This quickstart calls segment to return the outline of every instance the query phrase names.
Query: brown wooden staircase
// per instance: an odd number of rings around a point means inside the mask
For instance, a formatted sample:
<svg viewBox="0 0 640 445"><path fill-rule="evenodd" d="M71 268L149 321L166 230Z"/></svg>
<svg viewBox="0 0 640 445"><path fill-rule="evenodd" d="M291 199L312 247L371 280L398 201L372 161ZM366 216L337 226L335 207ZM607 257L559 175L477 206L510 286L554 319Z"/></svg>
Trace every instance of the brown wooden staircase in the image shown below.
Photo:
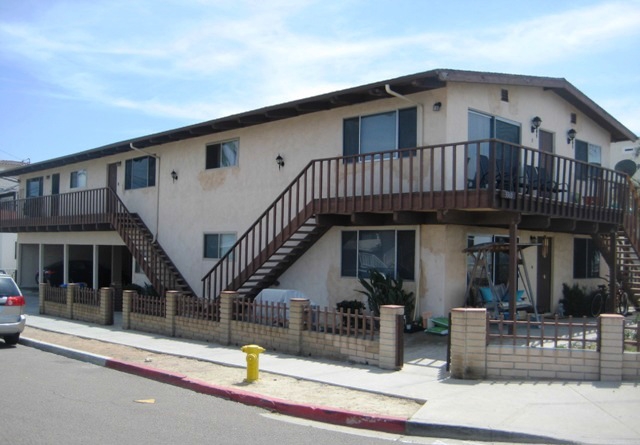
<svg viewBox="0 0 640 445"><path fill-rule="evenodd" d="M626 209L617 204L628 191L624 174L564 157L542 153L537 150L493 140L482 140L315 160L311 161L202 279L202 297L215 299L222 290L233 290L249 297L255 296L263 289L275 284L280 276L333 225L375 225L430 224L443 223L508 227L515 214L521 216L519 228L572 232L575 228L620 227ZM505 171L498 161L509 158L523 166L551 165L554 173L549 182L562 185L561 192L550 193L553 187L546 187L543 194L535 188L540 183L517 177L508 186L498 170ZM589 204L573 198L593 189L584 188L589 181L575 173L578 169L592 173L601 197L597 204ZM480 159L486 149L490 154L486 173L481 168ZM629 237L635 247L639 238ZM478 172L482 172L488 180L482 181Z"/></svg>
<svg viewBox="0 0 640 445"><path fill-rule="evenodd" d="M114 212L109 212L112 216L112 225L126 244L133 257L149 279L154 289L160 295L164 295L167 290L175 290L195 294L177 268L137 213L130 213L117 195L108 189L109 196L108 200Z"/></svg>
<svg viewBox="0 0 640 445"><path fill-rule="evenodd" d="M616 270L616 275L626 289L632 293L632 302L635 303L640 295L640 216L638 212L640 205L640 191L636 183L628 178L629 192L626 201L627 206L623 223L617 232L594 235L593 238L598 248L607 262L610 268ZM614 238L615 257L611 253L612 237Z"/></svg>

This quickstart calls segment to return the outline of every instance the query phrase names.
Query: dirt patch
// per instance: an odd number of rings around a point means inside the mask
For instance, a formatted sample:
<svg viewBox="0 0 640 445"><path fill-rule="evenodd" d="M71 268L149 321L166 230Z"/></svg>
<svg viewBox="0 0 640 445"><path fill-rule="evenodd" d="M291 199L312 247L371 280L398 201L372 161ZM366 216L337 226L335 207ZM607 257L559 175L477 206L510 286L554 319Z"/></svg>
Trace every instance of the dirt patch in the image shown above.
<svg viewBox="0 0 640 445"><path fill-rule="evenodd" d="M387 396L288 377L261 371L259 380L249 384L244 381L247 370L220 365L204 361L163 354L159 354L131 347L47 331L27 326L23 334L24 337L123 361L178 373L213 384L233 388L237 388L257 394L274 397L302 404L310 404L366 413L410 418L422 405L415 401Z"/></svg>

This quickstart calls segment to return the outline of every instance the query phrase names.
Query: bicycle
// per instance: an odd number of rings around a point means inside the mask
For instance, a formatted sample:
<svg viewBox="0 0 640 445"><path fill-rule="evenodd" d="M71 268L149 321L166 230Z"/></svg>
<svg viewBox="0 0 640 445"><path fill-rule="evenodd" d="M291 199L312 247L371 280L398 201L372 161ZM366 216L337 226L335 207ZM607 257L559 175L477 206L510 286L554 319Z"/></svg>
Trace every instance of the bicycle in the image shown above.
<svg viewBox="0 0 640 445"><path fill-rule="evenodd" d="M605 310L607 301L609 296L609 279L602 277L600 277L608 283L606 284L599 284L596 289L591 295L590 313L592 317L597 317ZM614 305L616 312L624 316L628 313L629 305L629 294L624 288L622 283L618 281Z"/></svg>

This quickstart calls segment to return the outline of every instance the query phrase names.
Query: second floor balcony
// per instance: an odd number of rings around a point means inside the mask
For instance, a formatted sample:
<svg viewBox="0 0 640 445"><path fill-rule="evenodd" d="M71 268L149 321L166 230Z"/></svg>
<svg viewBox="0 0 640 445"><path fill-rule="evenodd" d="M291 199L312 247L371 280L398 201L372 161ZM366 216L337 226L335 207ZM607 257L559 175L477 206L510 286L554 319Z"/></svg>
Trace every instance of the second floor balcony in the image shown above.
<svg viewBox="0 0 640 445"><path fill-rule="evenodd" d="M359 155L312 160L271 206L276 210L272 217L267 218L265 232L283 230L294 216L304 211L319 215L382 214L382 223L448 223L502 225L499 215L521 215L520 223L544 230L573 232L582 224L587 224L591 233L596 223L607 230L622 224L625 216L631 214L635 220L635 206L629 181L625 174L572 159L496 140L484 140ZM119 212L128 211L113 191L106 188L0 202L0 232L103 230L112 227L113 219ZM207 201L205 195L193 202Z"/></svg>

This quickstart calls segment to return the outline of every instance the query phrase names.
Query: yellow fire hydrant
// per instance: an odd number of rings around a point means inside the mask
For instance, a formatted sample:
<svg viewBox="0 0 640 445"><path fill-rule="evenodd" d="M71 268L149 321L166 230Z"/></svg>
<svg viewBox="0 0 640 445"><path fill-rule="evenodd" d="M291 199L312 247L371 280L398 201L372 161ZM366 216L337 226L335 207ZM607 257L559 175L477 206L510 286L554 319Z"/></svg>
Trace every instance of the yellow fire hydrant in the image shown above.
<svg viewBox="0 0 640 445"><path fill-rule="evenodd" d="M246 345L241 348L241 351L247 354L246 358L247 364L247 374L246 381L251 382L259 379L259 354L264 352L267 350L257 345L253 344L251 345Z"/></svg>

